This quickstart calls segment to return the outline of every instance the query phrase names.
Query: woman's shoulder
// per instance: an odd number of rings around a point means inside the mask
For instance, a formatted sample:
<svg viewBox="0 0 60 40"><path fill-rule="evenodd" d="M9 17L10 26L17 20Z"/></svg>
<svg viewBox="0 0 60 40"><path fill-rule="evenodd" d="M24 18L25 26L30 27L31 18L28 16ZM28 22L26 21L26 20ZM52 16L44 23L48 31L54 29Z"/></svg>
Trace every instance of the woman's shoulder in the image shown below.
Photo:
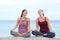
<svg viewBox="0 0 60 40"><path fill-rule="evenodd" d="M20 17L18 17L17 20L20 20Z"/></svg>
<svg viewBox="0 0 60 40"><path fill-rule="evenodd" d="M46 16L44 16L44 18L49 18Z"/></svg>
<svg viewBox="0 0 60 40"><path fill-rule="evenodd" d="M35 19L38 20L40 18L38 17Z"/></svg>
<svg viewBox="0 0 60 40"><path fill-rule="evenodd" d="M48 17L46 15L45 17L46 21L50 21Z"/></svg>
<svg viewBox="0 0 60 40"><path fill-rule="evenodd" d="M50 19L46 16L43 16L47 19Z"/></svg>
<svg viewBox="0 0 60 40"><path fill-rule="evenodd" d="M39 21L39 17L37 17L35 21Z"/></svg>
<svg viewBox="0 0 60 40"><path fill-rule="evenodd" d="M27 21L30 21L30 18L26 18Z"/></svg>

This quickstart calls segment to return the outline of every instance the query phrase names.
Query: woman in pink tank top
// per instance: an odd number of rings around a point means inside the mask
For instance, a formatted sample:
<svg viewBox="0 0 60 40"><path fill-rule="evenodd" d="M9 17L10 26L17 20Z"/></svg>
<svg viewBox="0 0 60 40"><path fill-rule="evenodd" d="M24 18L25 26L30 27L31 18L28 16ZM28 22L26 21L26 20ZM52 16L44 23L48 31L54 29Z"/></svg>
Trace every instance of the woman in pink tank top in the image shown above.
<svg viewBox="0 0 60 40"><path fill-rule="evenodd" d="M55 37L55 33L54 32L50 26L50 23L48 18L44 16L44 13L42 9L39 9L38 12L39 16L36 20L36 30L33 30L32 29L32 34L36 36L38 36L42 35L43 37L47 37L51 38ZM39 28L39 31L36 31L38 30Z"/></svg>
<svg viewBox="0 0 60 40"><path fill-rule="evenodd" d="M20 16L17 20L17 22L13 29L11 29L11 33L13 36L26 37L30 37L30 19L26 17L27 14L27 10L26 9L22 10L21 18ZM18 27L18 33L13 31Z"/></svg>

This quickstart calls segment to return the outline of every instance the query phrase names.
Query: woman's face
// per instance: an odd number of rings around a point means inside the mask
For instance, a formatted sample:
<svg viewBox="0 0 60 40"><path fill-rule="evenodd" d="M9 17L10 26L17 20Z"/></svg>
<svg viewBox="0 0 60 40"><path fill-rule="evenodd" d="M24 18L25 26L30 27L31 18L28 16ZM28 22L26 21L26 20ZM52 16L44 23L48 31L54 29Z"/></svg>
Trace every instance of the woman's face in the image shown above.
<svg viewBox="0 0 60 40"><path fill-rule="evenodd" d="M43 16L44 12L43 14L43 10L39 10L38 13L40 16Z"/></svg>
<svg viewBox="0 0 60 40"><path fill-rule="evenodd" d="M23 13L24 17L25 16L27 15L27 11L26 9Z"/></svg>

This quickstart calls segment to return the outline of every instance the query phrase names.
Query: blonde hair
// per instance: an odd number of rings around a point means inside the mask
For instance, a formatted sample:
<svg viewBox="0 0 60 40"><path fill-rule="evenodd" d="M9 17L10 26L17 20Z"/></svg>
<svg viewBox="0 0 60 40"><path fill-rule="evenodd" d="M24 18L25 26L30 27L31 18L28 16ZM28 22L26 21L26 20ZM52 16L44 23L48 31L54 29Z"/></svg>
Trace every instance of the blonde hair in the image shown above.
<svg viewBox="0 0 60 40"><path fill-rule="evenodd" d="M41 9L39 9L38 12L39 14L39 11L45 12ZM43 15L44 17L44 12Z"/></svg>

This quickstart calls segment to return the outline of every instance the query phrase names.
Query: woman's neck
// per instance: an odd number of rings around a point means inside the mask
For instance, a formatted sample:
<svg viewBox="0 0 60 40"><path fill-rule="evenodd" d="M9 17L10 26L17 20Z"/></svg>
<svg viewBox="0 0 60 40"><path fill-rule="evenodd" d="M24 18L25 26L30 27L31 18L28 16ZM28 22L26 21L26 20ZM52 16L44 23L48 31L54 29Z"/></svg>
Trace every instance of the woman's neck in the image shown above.
<svg viewBox="0 0 60 40"><path fill-rule="evenodd" d="M23 16L21 17L24 19L27 17Z"/></svg>
<svg viewBox="0 0 60 40"><path fill-rule="evenodd" d="M43 18L43 16L40 16L40 18Z"/></svg>

